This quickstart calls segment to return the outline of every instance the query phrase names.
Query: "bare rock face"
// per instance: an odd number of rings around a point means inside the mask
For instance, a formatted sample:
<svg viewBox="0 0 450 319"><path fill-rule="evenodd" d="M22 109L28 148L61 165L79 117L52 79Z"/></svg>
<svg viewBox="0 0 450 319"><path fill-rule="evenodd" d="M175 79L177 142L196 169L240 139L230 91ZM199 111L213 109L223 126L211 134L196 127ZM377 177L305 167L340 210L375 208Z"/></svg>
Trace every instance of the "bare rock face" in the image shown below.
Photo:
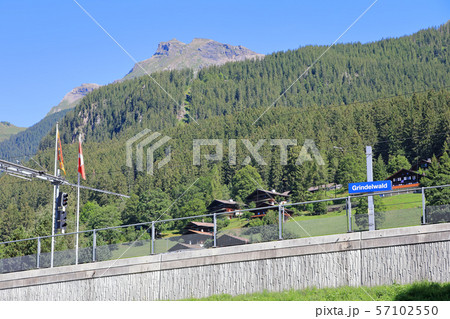
<svg viewBox="0 0 450 319"><path fill-rule="evenodd" d="M93 83L85 83L80 86L76 87L66 94L61 101L57 106L53 107L47 115L53 114L54 113L59 112L65 109L69 109L75 107L80 100L89 93L95 89L99 88L100 85Z"/></svg>
<svg viewBox="0 0 450 319"><path fill-rule="evenodd" d="M124 77L124 80L141 76L147 73L151 73L159 71L189 68L196 70L213 65L220 65L228 62L241 61L248 59L260 59L265 55L256 53L242 46L236 46L220 43L211 39L194 38L192 42L188 44L182 42L175 39L165 42L160 42L154 55L149 59L142 61L135 65L131 71Z"/></svg>
<svg viewBox="0 0 450 319"><path fill-rule="evenodd" d="M169 56L173 55L182 54L185 44L175 39L173 39L167 42L162 42L158 44L158 46L157 50L154 55L155 56Z"/></svg>

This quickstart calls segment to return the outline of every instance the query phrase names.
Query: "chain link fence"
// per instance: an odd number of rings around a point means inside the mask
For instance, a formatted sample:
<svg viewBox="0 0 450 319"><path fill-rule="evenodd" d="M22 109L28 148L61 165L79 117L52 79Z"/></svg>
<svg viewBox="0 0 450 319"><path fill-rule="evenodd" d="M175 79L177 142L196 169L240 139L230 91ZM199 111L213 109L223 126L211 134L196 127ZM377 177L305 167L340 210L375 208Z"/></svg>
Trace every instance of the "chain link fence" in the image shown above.
<svg viewBox="0 0 450 319"><path fill-rule="evenodd" d="M78 233L79 242L78 255L75 246L77 233L59 234L54 236L54 251L52 255L51 248L52 236L16 240L0 243L0 273L5 273L110 260L189 250L193 250L232 246L289 239L364 231L368 230L369 221L368 214L368 196L373 196L376 229L381 229L450 222L450 185L402 190L296 203L287 203L277 206L254 208L221 213L180 218L82 231Z"/></svg>

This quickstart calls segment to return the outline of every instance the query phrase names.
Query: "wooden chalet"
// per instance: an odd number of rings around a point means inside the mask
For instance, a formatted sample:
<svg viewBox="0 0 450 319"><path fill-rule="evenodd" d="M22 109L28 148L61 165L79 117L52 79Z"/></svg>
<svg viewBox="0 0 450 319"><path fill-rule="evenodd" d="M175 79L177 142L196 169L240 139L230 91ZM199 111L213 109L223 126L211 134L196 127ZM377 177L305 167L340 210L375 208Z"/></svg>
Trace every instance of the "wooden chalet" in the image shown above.
<svg viewBox="0 0 450 319"><path fill-rule="evenodd" d="M392 188L395 189L419 187L421 178L425 176L424 174L421 174L415 171L406 169L400 169L400 170L387 178L387 180L391 180L392 182Z"/></svg>
<svg viewBox="0 0 450 319"><path fill-rule="evenodd" d="M432 163L430 158L426 159L422 159L417 162L416 163L412 165L411 170L414 171L418 171L419 169L426 170L431 166L431 162Z"/></svg>
<svg viewBox="0 0 450 319"><path fill-rule="evenodd" d="M183 238L184 242L191 245L198 245L202 246L207 239L213 238L214 225L213 223L197 222L189 222L183 229L183 235L180 237Z"/></svg>
<svg viewBox="0 0 450 319"><path fill-rule="evenodd" d="M286 202L289 197L289 191L283 193L279 193L274 190L270 191L267 190L257 189L245 199L249 202L255 202L257 208L262 208L259 210L255 210L252 218L260 218L264 217L269 210L278 210L278 205L281 203ZM285 219L289 218L292 213L292 211L286 208L284 210Z"/></svg>
<svg viewBox="0 0 450 319"><path fill-rule="evenodd" d="M215 199L207 208L208 212L212 214L215 213L227 213L228 218L233 218L238 214L240 214L235 212L235 211L240 209L242 204L240 204L232 200L233 199L227 200L221 200Z"/></svg>

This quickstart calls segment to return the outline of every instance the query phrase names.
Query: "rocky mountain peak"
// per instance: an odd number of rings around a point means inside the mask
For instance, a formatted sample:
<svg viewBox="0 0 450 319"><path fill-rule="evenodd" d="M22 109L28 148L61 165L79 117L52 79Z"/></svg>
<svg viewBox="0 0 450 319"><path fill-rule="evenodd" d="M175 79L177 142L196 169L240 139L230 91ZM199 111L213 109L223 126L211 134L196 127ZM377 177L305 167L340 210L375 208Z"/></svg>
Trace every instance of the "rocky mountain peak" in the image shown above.
<svg viewBox="0 0 450 319"><path fill-rule="evenodd" d="M183 50L183 48L186 44L174 38L174 39L171 40L167 42L160 42L156 51L154 55L155 56L168 56L172 54L181 54Z"/></svg>
<svg viewBox="0 0 450 319"><path fill-rule="evenodd" d="M188 44L182 42L174 38L169 41L159 43L156 51L152 57L146 60L139 62L139 66L135 65L131 71L125 76L124 80L141 76L145 74L159 71L189 68L196 70L214 65L220 65L228 62L241 61L248 59L256 59L263 58L265 55L256 53L240 45L235 46L218 42L214 40L202 38L195 38ZM142 68L146 71L145 73Z"/></svg>

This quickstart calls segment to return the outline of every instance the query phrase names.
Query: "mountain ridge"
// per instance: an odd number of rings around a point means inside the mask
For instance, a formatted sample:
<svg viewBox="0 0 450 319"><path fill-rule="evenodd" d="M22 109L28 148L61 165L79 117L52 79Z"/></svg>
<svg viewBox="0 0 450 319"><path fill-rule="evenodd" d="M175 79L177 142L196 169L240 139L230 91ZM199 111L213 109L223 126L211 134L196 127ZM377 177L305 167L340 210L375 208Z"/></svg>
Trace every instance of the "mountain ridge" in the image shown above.
<svg viewBox="0 0 450 319"><path fill-rule="evenodd" d="M194 69L196 71L214 65L221 65L230 62L243 61L249 59L260 59L265 56L240 45L236 46L228 44L221 43L214 40L203 38L195 38L189 43L183 43L175 38L166 42L160 42L153 56L148 59L138 62L122 80L125 80L141 76L146 73L151 73L159 71L172 70L178 70L186 68Z"/></svg>

